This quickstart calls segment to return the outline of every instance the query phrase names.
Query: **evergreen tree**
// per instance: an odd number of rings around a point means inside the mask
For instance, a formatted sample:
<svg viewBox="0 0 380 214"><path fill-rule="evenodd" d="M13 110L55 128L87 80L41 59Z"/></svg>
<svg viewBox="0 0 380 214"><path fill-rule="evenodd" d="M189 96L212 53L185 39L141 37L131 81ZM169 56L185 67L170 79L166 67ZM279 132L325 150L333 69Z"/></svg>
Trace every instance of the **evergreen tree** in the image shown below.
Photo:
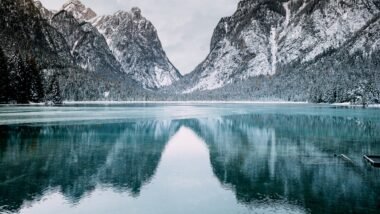
<svg viewBox="0 0 380 214"><path fill-rule="evenodd" d="M35 102L42 102L44 97L43 77L41 72L38 68L34 58L29 58L27 65L29 70L31 79L30 88L30 101Z"/></svg>
<svg viewBox="0 0 380 214"><path fill-rule="evenodd" d="M49 97L48 95L48 101L52 102L54 104L62 104L63 99L61 95L61 92L57 76L55 75L53 75L48 90Z"/></svg>
<svg viewBox="0 0 380 214"><path fill-rule="evenodd" d="M30 74L29 70L25 65L24 61L20 55L18 55L17 58L15 74L15 81L14 88L16 92L16 99L17 103L20 103L25 104L29 102L31 97L30 92Z"/></svg>
<svg viewBox="0 0 380 214"><path fill-rule="evenodd" d="M8 60L4 53L2 49L0 47L0 103L5 103L9 102L10 98L10 71L8 65Z"/></svg>

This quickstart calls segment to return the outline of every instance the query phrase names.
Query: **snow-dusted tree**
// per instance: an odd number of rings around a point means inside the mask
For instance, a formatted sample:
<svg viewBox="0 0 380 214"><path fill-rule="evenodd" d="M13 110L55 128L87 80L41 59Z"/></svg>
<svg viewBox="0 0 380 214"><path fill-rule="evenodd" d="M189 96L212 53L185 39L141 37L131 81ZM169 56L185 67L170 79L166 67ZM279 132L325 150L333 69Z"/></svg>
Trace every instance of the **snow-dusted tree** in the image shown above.
<svg viewBox="0 0 380 214"><path fill-rule="evenodd" d="M376 86L375 82L371 80L365 80L359 81L359 82L356 86L350 93L350 99L351 103L363 105L364 107L368 105L370 103L378 102L379 97L379 93L380 93Z"/></svg>

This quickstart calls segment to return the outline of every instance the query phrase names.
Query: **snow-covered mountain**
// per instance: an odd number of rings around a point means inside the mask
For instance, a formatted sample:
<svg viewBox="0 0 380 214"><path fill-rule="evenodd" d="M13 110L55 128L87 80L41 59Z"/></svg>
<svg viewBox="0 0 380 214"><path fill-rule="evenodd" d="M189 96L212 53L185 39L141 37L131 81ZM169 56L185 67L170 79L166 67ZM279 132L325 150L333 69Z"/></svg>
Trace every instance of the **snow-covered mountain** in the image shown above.
<svg viewBox="0 0 380 214"><path fill-rule="evenodd" d="M5 62L0 71L1 81L6 83L5 88L11 93L1 93L1 102L11 102L26 103L33 100L59 103L62 100L131 100L148 98L149 92L123 72L120 65L111 52L103 36L90 23L76 20L70 12L62 11L49 18L50 14L42 5L30 0L1 0L0 5L0 41L1 61ZM37 100L33 97L37 89L40 93ZM41 10L47 12L41 14Z"/></svg>
<svg viewBox="0 0 380 214"><path fill-rule="evenodd" d="M155 89L170 85L181 78L181 75L168 59L163 49L155 28L152 23L142 16L140 8L132 8L131 12L120 11L112 15L102 16L97 17L91 20L93 24L105 37L109 46L116 58L120 63L125 72L129 74L138 82L142 83L145 88Z"/></svg>
<svg viewBox="0 0 380 214"><path fill-rule="evenodd" d="M181 76L167 58L162 48L155 29L151 23L141 16L140 10L135 9L129 14L128 20L121 19L121 26L114 26L116 31L113 35L117 40L112 48L118 48L118 54L109 47L105 37L89 20L95 18L95 12L85 6L78 0L68 0L59 12L47 10L40 1L32 0L5 0L0 2L0 28L0 42L1 60L7 63L1 67L7 68L2 74L1 82L5 81L7 90L23 92L22 96L17 93L0 93L1 102L20 102L25 103L32 100L59 102L63 99L68 100L135 100L158 99L159 95L151 90L146 90L146 88L154 89L171 84ZM38 99L31 98L31 94L35 93L34 84L39 87ZM99 21L97 27L105 28ZM38 83L30 84L31 78ZM95 20L103 20L103 17ZM29 70L34 71L32 75ZM119 33L119 37L114 36Z"/></svg>
<svg viewBox="0 0 380 214"><path fill-rule="evenodd" d="M66 11L68 14L60 12L52 18L52 25L58 29L67 39L73 51L76 51L75 58L79 58L79 64L84 68L89 68L101 70L121 70L131 77L146 88L155 89L170 85L182 77L178 71L171 63L164 52L156 31L152 23L142 16L140 9L134 8L129 12L119 11L113 15L96 17L96 13L91 9L82 4L79 0L68 0L62 7L62 11ZM57 15L59 15L58 19L64 20L65 23L63 27L62 21L57 21ZM69 20L66 20L70 13L74 17ZM82 47L86 49L84 52L79 49ZM86 22L92 22L93 26ZM106 40L102 40L103 35ZM92 59L88 58L90 54ZM98 29L101 34L97 33Z"/></svg>
<svg viewBox="0 0 380 214"><path fill-rule="evenodd" d="M361 86L354 86L354 82L361 80L367 82L375 79L363 74L364 67L375 67L379 64L377 54L380 49L379 23L380 5L380 0L343 0L339 1L325 0L241 0L236 11L231 17L222 18L215 30L211 41L210 54L185 80L188 84L185 88L184 93L217 89L227 86L230 91L236 88L249 91L256 95L262 94L289 99L308 99L314 92L323 97L327 93L341 93L346 94ZM377 68L366 69L373 75L378 76L379 72ZM323 87L325 79L330 81L331 87ZM337 85L346 89L345 90L337 89ZM348 75L348 71L354 72L352 76ZM246 93L240 90L241 95Z"/></svg>

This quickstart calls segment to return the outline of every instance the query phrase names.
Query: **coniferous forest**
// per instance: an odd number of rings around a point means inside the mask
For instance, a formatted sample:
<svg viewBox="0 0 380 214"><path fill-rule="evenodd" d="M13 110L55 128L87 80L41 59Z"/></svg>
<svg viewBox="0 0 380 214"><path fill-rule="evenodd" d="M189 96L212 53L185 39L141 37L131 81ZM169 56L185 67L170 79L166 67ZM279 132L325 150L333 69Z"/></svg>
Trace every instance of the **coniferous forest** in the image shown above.
<svg viewBox="0 0 380 214"><path fill-rule="evenodd" d="M13 59L7 58L2 50L0 50L0 66L2 73L0 83L1 88L0 93L0 103L12 103L27 104L31 102L38 103L43 102L51 99L46 99L45 94L44 84L44 79L43 75L41 71L38 67L34 58L31 56L26 59L24 59L17 53ZM55 94L49 96L59 96L59 92L57 91L54 92L50 90L49 92ZM60 102L53 102L58 104Z"/></svg>

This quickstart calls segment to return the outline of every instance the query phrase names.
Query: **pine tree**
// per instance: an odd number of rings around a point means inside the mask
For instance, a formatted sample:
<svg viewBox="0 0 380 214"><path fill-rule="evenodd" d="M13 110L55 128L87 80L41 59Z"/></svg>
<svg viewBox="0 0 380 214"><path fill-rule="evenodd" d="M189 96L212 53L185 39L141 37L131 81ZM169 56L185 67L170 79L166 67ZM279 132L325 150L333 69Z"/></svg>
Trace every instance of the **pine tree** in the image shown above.
<svg viewBox="0 0 380 214"><path fill-rule="evenodd" d="M8 60L4 53L2 49L0 47L0 103L5 103L9 102L10 98L10 71L8 65Z"/></svg>
<svg viewBox="0 0 380 214"><path fill-rule="evenodd" d="M30 77L29 79L30 72L28 68L26 67L24 62L21 56L19 54L17 57L16 68L15 73L16 71L15 80L15 84L16 98L17 103L25 104L29 102L30 100Z"/></svg>
<svg viewBox="0 0 380 214"><path fill-rule="evenodd" d="M53 76L50 83L48 90L49 95L48 97L48 101L52 102L52 103L57 105L62 104L63 98L62 100L61 92L57 76L55 75L53 75Z"/></svg>
<svg viewBox="0 0 380 214"><path fill-rule="evenodd" d="M44 97L43 77L41 72L38 68L34 58L30 57L32 58L29 58L27 66L30 73L31 80L30 87L30 100L33 102L42 102Z"/></svg>

